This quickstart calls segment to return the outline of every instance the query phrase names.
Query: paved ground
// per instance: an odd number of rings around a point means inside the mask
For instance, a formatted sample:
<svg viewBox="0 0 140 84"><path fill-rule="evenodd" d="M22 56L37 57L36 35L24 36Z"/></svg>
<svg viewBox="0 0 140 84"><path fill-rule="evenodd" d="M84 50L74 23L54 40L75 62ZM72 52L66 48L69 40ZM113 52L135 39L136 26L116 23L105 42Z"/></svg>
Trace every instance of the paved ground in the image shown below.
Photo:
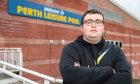
<svg viewBox="0 0 140 84"><path fill-rule="evenodd" d="M133 80L133 84L140 84L140 80Z"/></svg>

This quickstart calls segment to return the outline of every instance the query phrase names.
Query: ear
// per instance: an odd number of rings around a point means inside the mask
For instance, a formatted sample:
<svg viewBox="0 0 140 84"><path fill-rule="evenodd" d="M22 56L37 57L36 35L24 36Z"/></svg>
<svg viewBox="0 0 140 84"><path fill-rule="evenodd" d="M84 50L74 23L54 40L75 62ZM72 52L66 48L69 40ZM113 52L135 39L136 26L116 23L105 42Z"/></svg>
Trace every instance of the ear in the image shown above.
<svg viewBox="0 0 140 84"><path fill-rule="evenodd" d="M102 33L104 34L106 32L105 29L105 25L103 25Z"/></svg>
<svg viewBox="0 0 140 84"><path fill-rule="evenodd" d="M83 26L80 27L80 28L83 33Z"/></svg>
<svg viewBox="0 0 140 84"><path fill-rule="evenodd" d="M107 35L107 31L104 30L103 32L103 36L106 37Z"/></svg>
<svg viewBox="0 0 140 84"><path fill-rule="evenodd" d="M104 28L102 31L103 35L105 32Z"/></svg>

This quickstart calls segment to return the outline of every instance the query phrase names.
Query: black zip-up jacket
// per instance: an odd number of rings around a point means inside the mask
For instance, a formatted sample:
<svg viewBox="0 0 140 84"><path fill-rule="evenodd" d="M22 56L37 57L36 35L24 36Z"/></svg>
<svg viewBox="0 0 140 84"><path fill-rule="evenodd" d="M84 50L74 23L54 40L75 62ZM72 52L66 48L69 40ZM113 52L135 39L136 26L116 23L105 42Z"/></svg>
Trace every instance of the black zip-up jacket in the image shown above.
<svg viewBox="0 0 140 84"><path fill-rule="evenodd" d="M124 54L120 48L119 47L109 43L104 40L104 38L97 44L94 45L84 41L82 36L79 36L76 41L73 42L65 46L62 52L60 62L60 71L63 78L63 84L132 84L131 68ZM75 62L80 64L80 67L76 66L74 66ZM113 73L113 68L115 71L115 73Z"/></svg>

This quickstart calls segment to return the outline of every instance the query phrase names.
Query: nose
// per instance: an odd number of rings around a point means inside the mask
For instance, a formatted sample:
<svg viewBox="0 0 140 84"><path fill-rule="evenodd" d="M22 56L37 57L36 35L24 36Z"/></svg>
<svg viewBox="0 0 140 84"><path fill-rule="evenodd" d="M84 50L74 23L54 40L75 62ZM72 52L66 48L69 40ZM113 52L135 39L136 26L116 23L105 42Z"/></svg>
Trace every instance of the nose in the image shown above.
<svg viewBox="0 0 140 84"><path fill-rule="evenodd" d="M96 28L96 23L94 21L91 26L92 28Z"/></svg>

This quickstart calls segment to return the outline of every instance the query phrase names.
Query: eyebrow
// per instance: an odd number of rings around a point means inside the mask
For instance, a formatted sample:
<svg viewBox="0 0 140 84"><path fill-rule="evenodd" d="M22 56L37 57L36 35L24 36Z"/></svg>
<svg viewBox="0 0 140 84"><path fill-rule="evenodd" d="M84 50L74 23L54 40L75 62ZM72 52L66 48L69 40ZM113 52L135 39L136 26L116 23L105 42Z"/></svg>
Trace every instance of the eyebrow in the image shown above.
<svg viewBox="0 0 140 84"><path fill-rule="evenodd" d="M91 19L87 19L89 20L86 20L83 22L88 21L94 21Z"/></svg>

